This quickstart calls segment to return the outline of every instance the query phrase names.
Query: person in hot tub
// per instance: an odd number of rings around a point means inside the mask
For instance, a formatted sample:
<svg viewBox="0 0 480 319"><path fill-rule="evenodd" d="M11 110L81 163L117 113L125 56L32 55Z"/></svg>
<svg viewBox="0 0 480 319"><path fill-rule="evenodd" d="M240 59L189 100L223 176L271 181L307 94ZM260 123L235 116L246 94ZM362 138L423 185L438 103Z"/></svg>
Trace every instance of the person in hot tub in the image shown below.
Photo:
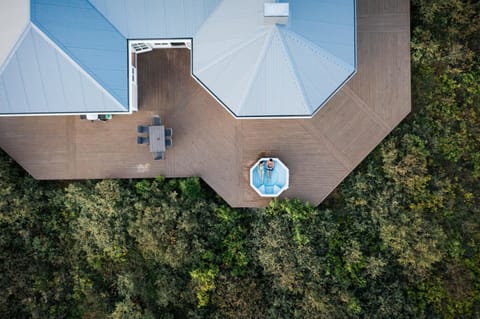
<svg viewBox="0 0 480 319"><path fill-rule="evenodd" d="M265 161L263 160L261 160L258 165L258 167L257 167L260 180L260 183L263 184L264 182L264 175Z"/></svg>
<svg viewBox="0 0 480 319"><path fill-rule="evenodd" d="M272 158L271 157L268 161L267 159L266 166L267 174L267 178L270 179L271 177L272 172L275 166L275 164Z"/></svg>

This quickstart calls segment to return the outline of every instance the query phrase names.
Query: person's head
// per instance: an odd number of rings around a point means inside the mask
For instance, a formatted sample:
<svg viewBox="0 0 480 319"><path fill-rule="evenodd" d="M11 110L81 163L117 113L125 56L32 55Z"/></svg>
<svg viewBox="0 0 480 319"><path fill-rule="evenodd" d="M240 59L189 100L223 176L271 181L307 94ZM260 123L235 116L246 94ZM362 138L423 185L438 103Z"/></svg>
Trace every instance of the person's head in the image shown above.
<svg viewBox="0 0 480 319"><path fill-rule="evenodd" d="M273 161L272 157L271 159L270 157L269 161Z"/></svg>

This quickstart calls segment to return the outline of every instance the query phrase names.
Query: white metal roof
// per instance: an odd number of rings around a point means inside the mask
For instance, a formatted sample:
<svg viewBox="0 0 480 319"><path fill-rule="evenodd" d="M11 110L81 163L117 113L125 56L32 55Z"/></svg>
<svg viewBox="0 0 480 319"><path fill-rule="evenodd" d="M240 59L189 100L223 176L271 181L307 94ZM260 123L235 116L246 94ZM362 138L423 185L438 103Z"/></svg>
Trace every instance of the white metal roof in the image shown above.
<svg viewBox="0 0 480 319"><path fill-rule="evenodd" d="M191 37L210 14L221 0L90 0L88 1L109 20L126 38L133 39L151 39L174 38Z"/></svg>
<svg viewBox="0 0 480 319"><path fill-rule="evenodd" d="M0 113L7 114L35 114L58 113L107 112L116 109L126 109L66 54L36 27L30 24L25 31L12 54L5 62L4 66L0 70Z"/></svg>
<svg viewBox="0 0 480 319"><path fill-rule="evenodd" d="M264 15L265 0L223 0L194 36L193 53L193 74L221 101L238 117L311 116L355 71L355 1L351 0L330 1L326 0L299 0L289 1L290 12L287 25L271 23Z"/></svg>
<svg viewBox="0 0 480 319"><path fill-rule="evenodd" d="M356 69L355 0L99 0L0 0L0 21L2 28L0 35L0 114L18 114L100 112L128 112L127 39L192 38L192 74L235 115L241 117L269 117L312 116L352 75ZM282 9L282 19L288 13L287 24L274 24L281 20L264 17L264 3L277 3ZM66 104L56 100L61 95L49 97L53 88L65 95Z"/></svg>

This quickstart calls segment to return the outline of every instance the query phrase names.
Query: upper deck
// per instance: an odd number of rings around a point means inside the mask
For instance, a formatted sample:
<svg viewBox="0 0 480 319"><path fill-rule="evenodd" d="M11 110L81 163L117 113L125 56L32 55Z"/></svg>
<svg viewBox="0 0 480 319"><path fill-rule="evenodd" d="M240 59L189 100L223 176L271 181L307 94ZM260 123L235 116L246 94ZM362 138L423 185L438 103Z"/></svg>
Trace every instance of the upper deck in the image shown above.
<svg viewBox="0 0 480 319"><path fill-rule="evenodd" d="M139 56L139 111L131 115L117 115L109 122L88 122L73 116L25 117L0 117L0 146L37 179L82 179L154 177L160 175L171 177L199 176L232 206L255 207L266 205L269 200L259 197L249 185L249 169L261 156L279 157L290 168L290 187L281 197L299 198L317 205L361 162L411 110L410 67L410 9L408 0L357 0L358 36L357 73L312 119L236 120L191 77L190 51L186 49L156 50ZM136 144L136 125L150 123L152 114L159 114L166 126L174 129L174 146L166 152L164 161L154 161L146 146Z"/></svg>

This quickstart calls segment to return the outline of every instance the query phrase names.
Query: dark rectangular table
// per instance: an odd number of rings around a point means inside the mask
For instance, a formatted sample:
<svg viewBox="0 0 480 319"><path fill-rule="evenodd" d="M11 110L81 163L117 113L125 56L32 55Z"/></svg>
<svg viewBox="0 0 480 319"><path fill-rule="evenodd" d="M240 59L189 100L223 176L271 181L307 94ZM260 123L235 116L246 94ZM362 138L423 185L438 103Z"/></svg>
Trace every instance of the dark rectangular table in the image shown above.
<svg viewBox="0 0 480 319"><path fill-rule="evenodd" d="M157 126L149 126L149 149L151 153L164 152L165 150L165 128L162 124Z"/></svg>

